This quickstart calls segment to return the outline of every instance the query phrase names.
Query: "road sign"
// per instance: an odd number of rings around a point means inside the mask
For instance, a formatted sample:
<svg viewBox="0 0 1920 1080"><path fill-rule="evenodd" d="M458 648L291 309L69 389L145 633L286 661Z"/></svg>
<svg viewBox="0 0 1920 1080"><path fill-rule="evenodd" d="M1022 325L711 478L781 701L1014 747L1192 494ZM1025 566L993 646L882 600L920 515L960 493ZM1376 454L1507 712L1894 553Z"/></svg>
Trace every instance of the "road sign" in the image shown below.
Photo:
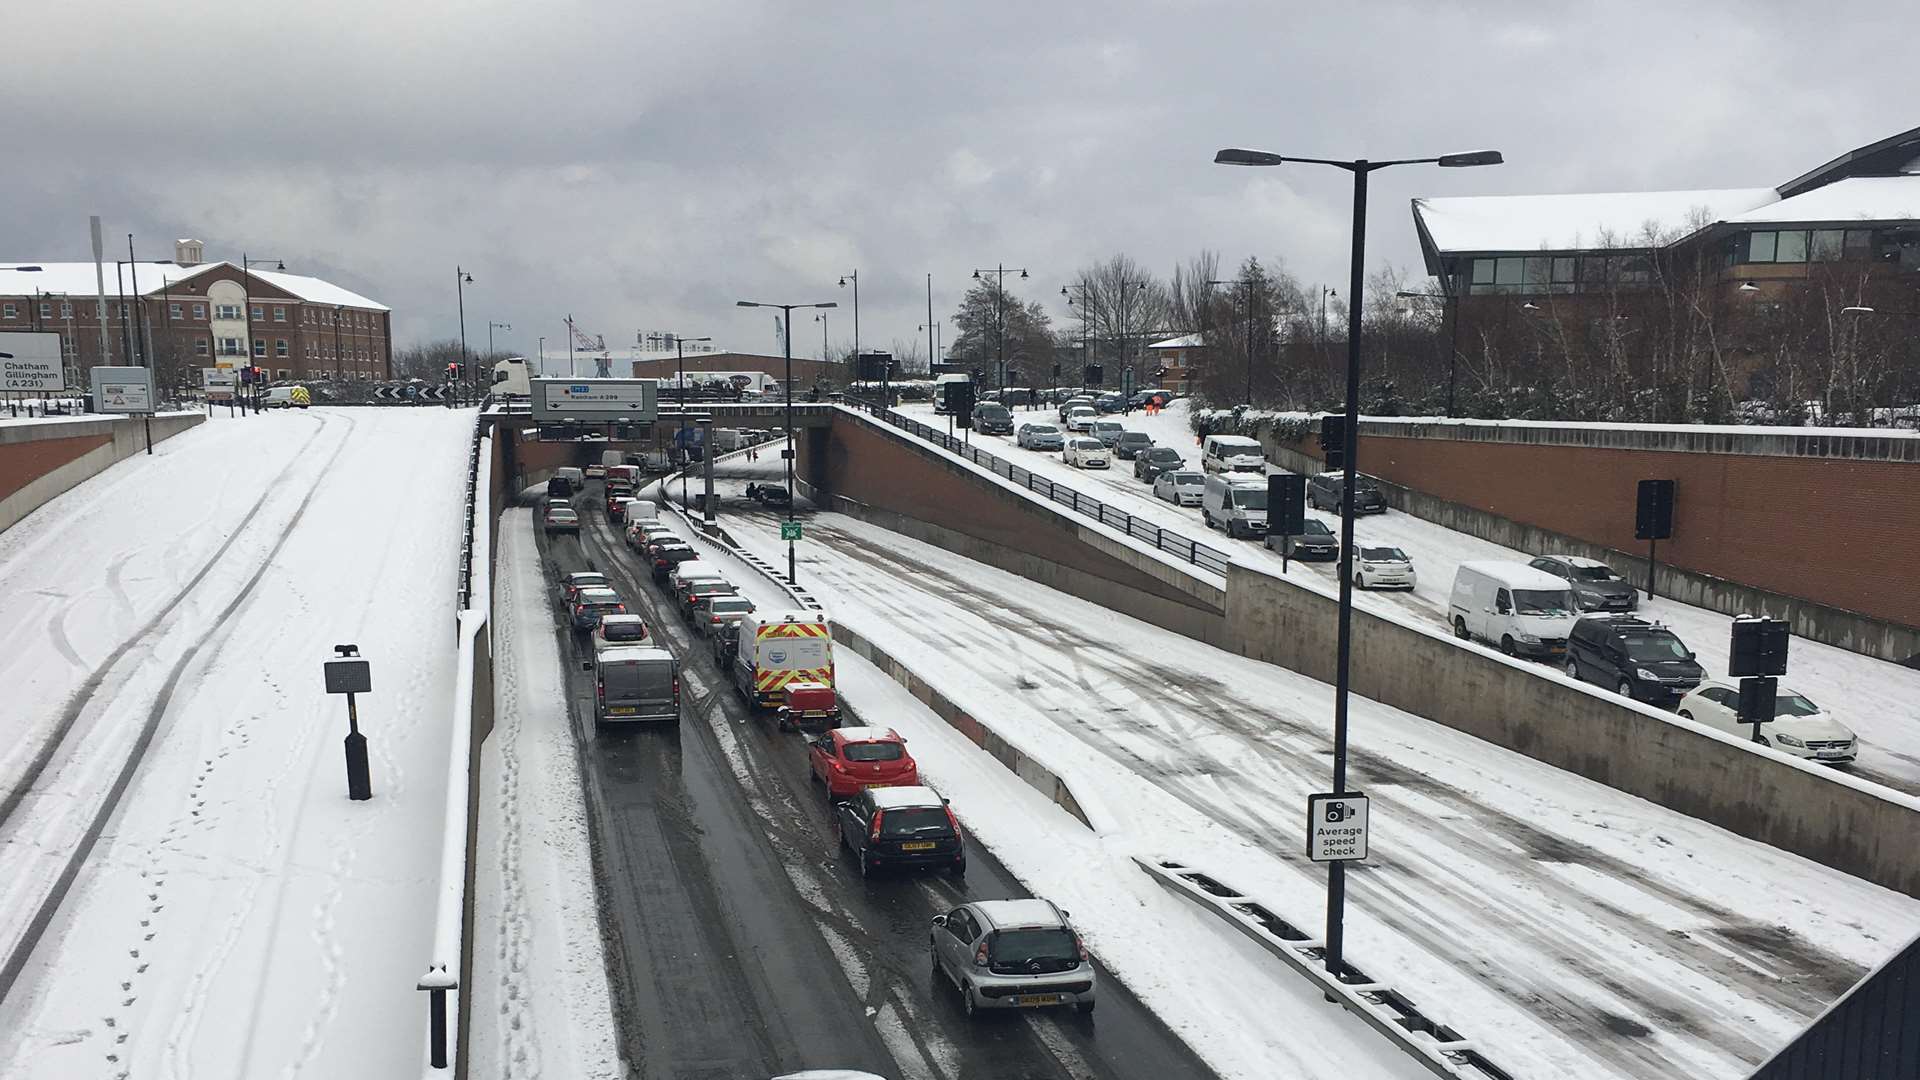
<svg viewBox="0 0 1920 1080"><path fill-rule="evenodd" d="M798 541L802 539L802 524L797 521L781 522L781 540L786 541Z"/></svg>
<svg viewBox="0 0 1920 1080"><path fill-rule="evenodd" d="M1731 633L1729 676L1781 676L1786 673L1790 635L1788 624L1783 621L1764 618L1739 617L1733 621Z"/></svg>
<svg viewBox="0 0 1920 1080"><path fill-rule="evenodd" d="M536 379L531 381L531 412L537 422L559 422L571 419L586 423L608 423L618 421L651 422L657 419L657 381L652 379Z"/></svg>
<svg viewBox="0 0 1920 1080"><path fill-rule="evenodd" d="M58 333L20 332L16 333L0 333L0 389L11 392L58 393L66 389L66 378L61 353L61 339Z"/></svg>
<svg viewBox="0 0 1920 1080"><path fill-rule="evenodd" d="M217 368L202 368L203 387L209 400L225 400L232 397L236 391L237 375L234 371Z"/></svg>
<svg viewBox="0 0 1920 1080"><path fill-rule="evenodd" d="M142 367L115 367L97 366L91 369L92 387L95 412L116 414L151 414L154 410L154 399L152 373L151 369Z"/></svg>
<svg viewBox="0 0 1920 1080"><path fill-rule="evenodd" d="M1314 794L1309 796L1308 811L1308 853L1310 860L1318 862L1354 861L1366 859L1368 851L1369 800L1362 793L1348 792L1339 794Z"/></svg>

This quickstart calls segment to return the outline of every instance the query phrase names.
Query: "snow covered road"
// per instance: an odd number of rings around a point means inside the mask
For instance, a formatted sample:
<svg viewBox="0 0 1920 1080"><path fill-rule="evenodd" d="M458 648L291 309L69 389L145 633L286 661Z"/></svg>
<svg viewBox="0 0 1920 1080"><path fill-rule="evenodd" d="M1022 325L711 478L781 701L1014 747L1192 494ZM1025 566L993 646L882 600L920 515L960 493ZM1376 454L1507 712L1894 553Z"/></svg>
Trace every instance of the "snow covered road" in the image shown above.
<svg viewBox="0 0 1920 1080"><path fill-rule="evenodd" d="M414 987L428 955L442 821L454 579L471 411L318 409L212 421L75 487L0 540L0 583L56 602L8 608L0 632L66 662L51 668L7 718L9 784L35 777L0 831L0 926L18 941L25 916L55 912L0 1010L0 1077L401 1075L419 1062L426 1006ZM372 662L374 691L359 704L372 755L373 800L348 802L339 740L345 732L343 703L322 693L319 666L338 642L355 642ZM131 779L71 888L47 890L49 864L112 797L123 769ZM39 745L66 734L38 771Z"/></svg>
<svg viewBox="0 0 1920 1080"><path fill-rule="evenodd" d="M1396 981L1523 1075L1740 1077L1920 925L1920 903L1365 700L1355 702L1353 779L1376 800L1374 856L1350 878L1349 947L1356 962L1393 971ZM1114 842L1199 865L1311 926L1325 876L1301 857L1301 806L1326 783L1331 688L1284 670L1233 656L838 514L809 519L799 572L836 618L869 636L1071 782L1077 797L1111 815ZM785 555L770 515L723 513L723 523L763 558Z"/></svg>

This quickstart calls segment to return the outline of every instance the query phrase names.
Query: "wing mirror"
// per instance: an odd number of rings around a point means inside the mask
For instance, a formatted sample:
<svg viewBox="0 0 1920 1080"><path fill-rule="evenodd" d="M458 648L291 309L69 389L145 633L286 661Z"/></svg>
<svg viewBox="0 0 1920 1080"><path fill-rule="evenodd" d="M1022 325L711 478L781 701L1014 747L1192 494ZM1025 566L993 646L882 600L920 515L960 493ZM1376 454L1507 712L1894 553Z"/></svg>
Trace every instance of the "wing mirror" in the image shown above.
<svg viewBox="0 0 1920 1080"><path fill-rule="evenodd" d="M948 916L944 914L933 915L931 919L932 925L942 927L946 926L948 921Z"/></svg>

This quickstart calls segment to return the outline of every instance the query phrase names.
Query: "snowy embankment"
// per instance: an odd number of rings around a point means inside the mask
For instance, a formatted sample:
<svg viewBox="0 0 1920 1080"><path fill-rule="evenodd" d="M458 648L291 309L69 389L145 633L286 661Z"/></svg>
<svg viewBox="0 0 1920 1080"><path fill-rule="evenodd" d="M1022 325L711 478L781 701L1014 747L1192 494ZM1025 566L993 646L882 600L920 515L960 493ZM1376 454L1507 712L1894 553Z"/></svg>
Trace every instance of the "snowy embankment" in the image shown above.
<svg viewBox="0 0 1920 1080"><path fill-rule="evenodd" d="M449 640L471 411L314 411L212 421L77 487L27 523L0 544L0 577L67 601L6 615L8 631L76 671L41 683L9 722L8 746L52 732L71 700L84 706L23 814L57 803L103 805L110 763L125 758L128 731L152 722L153 742L0 1014L0 1076L400 1076L416 1070L426 1022L426 997L414 988L431 944L444 803L453 653ZM347 729L344 702L323 692L320 664L349 641L371 662L373 690L358 702L372 761L372 800L348 801L340 741Z"/></svg>
<svg viewBox="0 0 1920 1080"><path fill-rule="evenodd" d="M565 674L555 638L549 586L540 563L530 510L510 507L500 519L493 618L494 727L482 750L477 851L470 1068L475 1077L555 1076L591 1080L621 1077L600 927L576 735L569 719Z"/></svg>
<svg viewBox="0 0 1920 1080"><path fill-rule="evenodd" d="M1910 794L1920 794L1920 671L1805 639L1796 639L1782 689L1793 688L1827 709L1860 737L1860 755L1854 774ZM1357 546L1396 546L1411 556L1419 578L1413 591L1355 591L1356 606L1391 619L1445 628L1450 587L1459 564L1473 559L1523 563L1544 552L1521 552L1394 510L1361 517L1354 522ZM1058 454L1021 450L1011 437L975 435L973 441L990 452L1057 483L1066 484L1126 512L1229 553L1237 563L1280 575L1283 560L1257 542L1232 540L1204 525L1198 508L1179 508L1153 497L1151 486L1133 478L1131 462L1119 461L1108 471L1080 470L1066 464ZM1726 671L1733 617L1665 598L1643 598L1640 613L1665 623L1694 650L1710 673ZM1158 416L1116 416L1128 429L1146 431L1160 445L1178 448L1194 470L1201 464L1187 401L1177 401ZM1335 564L1293 562L1286 576L1328 593L1338 587ZM1057 414L1044 409L1031 413L1015 410L1015 424L1055 421ZM929 406L906 406L898 411L926 423L936 421ZM1339 515L1309 509L1306 514L1339 533ZM1631 577L1641 571L1635 564L1615 567Z"/></svg>
<svg viewBox="0 0 1920 1080"><path fill-rule="evenodd" d="M1388 978L1519 1075L1740 1077L1920 924L1919 903L1361 698L1354 702L1354 783L1375 798L1373 856L1350 879L1348 942L1353 961ZM1325 787L1330 688L1291 672L1231 655L861 522L827 514L809 520L798 572L831 612L1065 779L1090 811L1109 859L1091 879L1093 889L1130 890L1144 878L1126 856L1175 857L1211 873L1304 926L1317 926L1325 874L1301 858L1304 797ZM1171 1020L1220 1006L1178 966L1161 968L1136 990ZM1082 864L1050 857L1046 842L1024 857L1017 842L1004 858L1037 890L1071 889ZM722 516L732 535L770 562L785 556L772 518ZM1240 1040L1286 1042L1303 1019L1280 1013L1238 1023ZM1135 939L1095 926L1096 943L1126 976Z"/></svg>

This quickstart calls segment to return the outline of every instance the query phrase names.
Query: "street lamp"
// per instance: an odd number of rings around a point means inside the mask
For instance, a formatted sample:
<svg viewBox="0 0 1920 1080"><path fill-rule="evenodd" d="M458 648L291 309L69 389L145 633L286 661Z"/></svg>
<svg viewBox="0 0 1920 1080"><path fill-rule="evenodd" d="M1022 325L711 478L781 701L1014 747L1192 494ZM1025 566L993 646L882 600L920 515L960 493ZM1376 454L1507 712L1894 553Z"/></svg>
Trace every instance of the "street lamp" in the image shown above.
<svg viewBox="0 0 1920 1080"><path fill-rule="evenodd" d="M792 399L792 383L791 312L796 309L831 309L838 306L834 301L808 304L777 304L741 300L736 302L736 307L753 308L777 308L783 311L783 336L786 370L783 386L785 401L785 425L787 445L783 453L786 462L787 522L793 522L794 469L795 447L793 436ZM797 583L794 539L788 538L789 586Z"/></svg>
<svg viewBox="0 0 1920 1080"><path fill-rule="evenodd" d="M459 311L459 316L461 343L461 358L460 362L462 367L470 366L471 361L468 352L465 334L464 315L464 299L463 290L464 284L473 283L474 279L457 265L456 270L456 288Z"/></svg>
<svg viewBox="0 0 1920 1080"><path fill-rule="evenodd" d="M1402 164L1432 164L1452 168L1502 164L1503 158L1499 151L1482 151L1429 158L1370 161L1366 159L1340 160L1292 157L1261 151L1229 148L1220 150L1213 159L1217 165L1274 166L1290 162L1326 165L1346 170L1353 175L1353 216L1352 225L1343 460L1342 511L1334 731L1333 787L1335 795L1345 793L1351 648L1354 522L1360 358L1367 184L1371 172ZM1338 980L1343 964L1344 861L1329 863L1326 947L1326 968Z"/></svg>
<svg viewBox="0 0 1920 1080"><path fill-rule="evenodd" d="M929 323L918 326L916 331L929 333L930 348L932 349L931 358L929 362L931 371L931 365L940 362L940 345L943 320L936 320Z"/></svg>
<svg viewBox="0 0 1920 1080"><path fill-rule="evenodd" d="M709 342L713 339L709 336L690 338L674 335L678 366L678 385L680 404L680 431L679 440L682 451L684 452L687 440L686 433L687 413L689 397L684 368L684 343L689 341L700 342ZM687 469L682 469L682 499L683 507L688 505L687 487L688 483ZM709 508L707 520L712 521L712 512ZM712 454L713 446L706 449L708 454Z"/></svg>
<svg viewBox="0 0 1920 1080"><path fill-rule="evenodd" d="M828 318L825 312L814 315L814 321L822 325L822 363L829 361L828 326Z"/></svg>
<svg viewBox="0 0 1920 1080"><path fill-rule="evenodd" d="M998 388L1004 392L1006 384L1005 327L1005 301L1004 278L1009 269L1002 264L993 268L973 270L972 277L976 280L984 280L983 274L996 274L997 289L996 304L998 328ZM1029 275L1027 269L1021 268L1017 270L1021 279L1027 279Z"/></svg>
<svg viewBox="0 0 1920 1080"><path fill-rule="evenodd" d="M489 343L488 354L490 361L494 353L494 344L493 333L494 329L511 330L512 328L511 324L506 323L489 321L488 326L489 335L488 339Z"/></svg>
<svg viewBox="0 0 1920 1080"><path fill-rule="evenodd" d="M1087 374L1086 369L1091 366L1091 354L1089 341L1092 306L1089 300L1091 284L1085 281L1063 285L1061 292L1070 308L1076 305L1076 293L1082 324L1082 346L1081 357L1082 363L1081 382L1084 387ZM1058 390L1057 386L1052 386L1049 390Z"/></svg>
<svg viewBox="0 0 1920 1080"><path fill-rule="evenodd" d="M1247 359L1246 404L1250 409L1255 362L1255 307L1254 278L1249 274L1241 279L1209 280L1205 284L1212 286L1244 285L1247 293Z"/></svg>
<svg viewBox="0 0 1920 1080"><path fill-rule="evenodd" d="M858 270L856 269L840 277L839 286L843 288L847 287L850 280L852 285L854 327L853 332L853 349L856 366L860 354ZM829 359L823 351L823 361Z"/></svg>

